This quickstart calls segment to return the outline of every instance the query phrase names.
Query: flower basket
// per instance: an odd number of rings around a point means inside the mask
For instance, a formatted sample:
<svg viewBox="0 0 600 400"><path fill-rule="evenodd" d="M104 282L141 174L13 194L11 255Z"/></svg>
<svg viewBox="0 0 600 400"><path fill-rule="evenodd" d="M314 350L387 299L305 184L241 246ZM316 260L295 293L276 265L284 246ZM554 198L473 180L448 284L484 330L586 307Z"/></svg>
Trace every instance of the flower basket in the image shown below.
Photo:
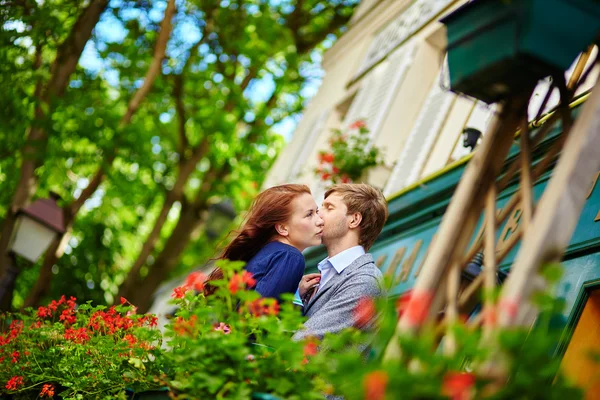
<svg viewBox="0 0 600 400"><path fill-rule="evenodd" d="M463 93L489 103L495 102L533 88L539 79L552 75L562 74L570 65L578 54L596 39L600 30L600 2L591 0L479 0L470 2L441 20L447 27L449 65L451 89L456 92Z"/></svg>

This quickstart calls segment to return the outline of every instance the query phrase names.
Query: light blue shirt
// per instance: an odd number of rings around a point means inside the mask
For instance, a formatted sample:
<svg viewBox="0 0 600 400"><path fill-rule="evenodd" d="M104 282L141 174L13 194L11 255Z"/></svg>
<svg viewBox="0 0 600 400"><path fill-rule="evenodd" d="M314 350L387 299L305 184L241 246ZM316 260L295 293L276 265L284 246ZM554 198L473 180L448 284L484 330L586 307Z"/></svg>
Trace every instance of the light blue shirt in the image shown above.
<svg viewBox="0 0 600 400"><path fill-rule="evenodd" d="M365 254L365 249L360 245L349 248L330 258L326 258L319 263L317 267L321 273L321 278L319 288L323 287L335 274L341 274L343 270L359 257Z"/></svg>

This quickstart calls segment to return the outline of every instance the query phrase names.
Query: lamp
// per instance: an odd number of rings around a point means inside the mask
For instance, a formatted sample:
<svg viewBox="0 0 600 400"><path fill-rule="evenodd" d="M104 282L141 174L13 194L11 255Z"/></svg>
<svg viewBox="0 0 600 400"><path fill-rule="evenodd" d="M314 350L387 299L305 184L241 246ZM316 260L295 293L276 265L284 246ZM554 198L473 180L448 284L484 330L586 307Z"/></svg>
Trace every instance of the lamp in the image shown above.
<svg viewBox="0 0 600 400"><path fill-rule="evenodd" d="M484 257L483 252L478 252L473 258L465 267L462 272L461 276L469 281L473 281L482 271L485 266L483 265ZM496 274L497 278L497 284L501 285L507 277L508 273L499 269L498 269Z"/></svg>
<svg viewBox="0 0 600 400"><path fill-rule="evenodd" d="M10 308L10 304L15 281L20 271L16 264L15 256L18 255L34 264L48 248L54 239L65 232L64 217L64 210L56 203L61 197L51 192L50 198L37 200L27 207L17 211L16 222L8 248L8 265L5 273L0 282L0 303L3 309ZM9 299L5 298L10 294Z"/></svg>
<svg viewBox="0 0 600 400"><path fill-rule="evenodd" d="M234 220L237 214L230 200L226 200L210 205L208 211L209 212L206 224L206 235L211 239L215 239L220 236L224 229Z"/></svg>
<svg viewBox="0 0 600 400"><path fill-rule="evenodd" d="M481 131L475 128L467 127L463 130L463 147L471 149L471 153L474 150L477 144L479 139L482 135Z"/></svg>

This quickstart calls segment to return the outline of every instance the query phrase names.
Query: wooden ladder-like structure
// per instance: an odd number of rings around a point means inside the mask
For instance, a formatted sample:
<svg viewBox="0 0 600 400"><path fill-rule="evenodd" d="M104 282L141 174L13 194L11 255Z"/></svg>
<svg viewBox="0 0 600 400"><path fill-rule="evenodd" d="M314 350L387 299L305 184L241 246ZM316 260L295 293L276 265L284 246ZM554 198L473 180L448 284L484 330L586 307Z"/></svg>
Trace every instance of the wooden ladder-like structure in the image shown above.
<svg viewBox="0 0 600 400"><path fill-rule="evenodd" d="M499 326L525 325L531 323L531 308L527 304L536 282L538 269L545 263L559 261L567 246L577 223L593 178L600 168L600 85L596 84L577 119L573 122L570 106L577 88L587 78L598 59L586 70L586 65L592 52L591 48L580 56L568 82L556 80L540 106L539 117L544 109L554 87L558 87L561 95L561 103L555 112L547 116L541 128L534 131L527 120L527 108L531 92L513 97L500 106L490 130L484 136L459 183L413 289L407 306L397 325L396 332L385 352L385 360L400 357L397 336L404 333L416 333L427 321L431 321L444 311L444 325L450 327L459 318L459 311L483 286L484 294L497 290L497 267L519 241L521 246L497 301L493 296L484 296L482 314L468 322L482 327L485 339ZM465 290L459 290L460 275L463 268L482 250L484 255L484 270ZM511 216L518 204L522 211L519 229L500 247L496 241L496 231ZM532 151L560 120L563 132L549 148L539 162L532 164ZM535 206L532 193L533 184L558 157L551 178L539 202ZM520 186L500 211L496 209L497 195L511 183L518 176ZM509 165L504 165L518 130L520 152ZM469 244L482 213L484 214L484 231L481 238ZM455 342L449 327L444 338L444 350L452 354Z"/></svg>

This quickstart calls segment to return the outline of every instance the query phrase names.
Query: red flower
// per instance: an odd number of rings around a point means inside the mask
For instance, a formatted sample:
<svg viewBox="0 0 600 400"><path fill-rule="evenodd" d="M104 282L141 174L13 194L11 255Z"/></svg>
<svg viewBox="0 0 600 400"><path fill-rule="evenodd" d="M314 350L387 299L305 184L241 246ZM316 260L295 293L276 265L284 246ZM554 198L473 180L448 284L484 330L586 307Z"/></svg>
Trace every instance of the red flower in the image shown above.
<svg viewBox="0 0 600 400"><path fill-rule="evenodd" d="M50 398L54 397L55 392L54 391L54 386L51 384L44 384L40 393L40 397L46 397Z"/></svg>
<svg viewBox="0 0 600 400"><path fill-rule="evenodd" d="M365 400L383 400L385 397L385 393L389 378L388 374L384 371L373 371L366 375L364 379L363 384L365 391Z"/></svg>
<svg viewBox="0 0 600 400"><path fill-rule="evenodd" d="M201 293L204 289L205 283L207 281L207 277L204 273L196 271L189 274L186 279L185 286L193 289Z"/></svg>
<svg viewBox="0 0 600 400"><path fill-rule="evenodd" d="M122 297L120 297L120 301L121 305L124 305L129 302L128 301L126 298Z"/></svg>
<svg viewBox="0 0 600 400"><path fill-rule="evenodd" d="M74 324L76 321L76 317L72 309L64 309L61 314L59 318L60 321L64 321L66 323L70 325Z"/></svg>
<svg viewBox="0 0 600 400"><path fill-rule="evenodd" d="M329 173L324 173L321 175L321 179L324 181L328 180L331 176L331 174Z"/></svg>
<svg viewBox="0 0 600 400"><path fill-rule="evenodd" d="M412 294L412 290L408 290L408 291L404 293L397 299L396 304L396 310L399 318L402 316L407 308Z"/></svg>
<svg viewBox="0 0 600 400"><path fill-rule="evenodd" d="M341 178L342 183L351 183L351 180L348 175L344 174Z"/></svg>
<svg viewBox="0 0 600 400"><path fill-rule="evenodd" d="M12 363L17 363L19 358L20 354L18 351L14 351L11 356L12 356Z"/></svg>
<svg viewBox="0 0 600 400"><path fill-rule="evenodd" d="M476 378L473 374L465 372L447 372L443 379L442 388L442 394L449 397L453 400L469 400L472 396L472 389L476 382Z"/></svg>
<svg viewBox="0 0 600 400"><path fill-rule="evenodd" d="M426 319L429 312L429 308L433 299L433 294L428 292L417 292L413 291L410 296L410 298L403 317L405 317L411 325L419 325L423 323Z"/></svg>
<svg viewBox="0 0 600 400"><path fill-rule="evenodd" d="M90 338L88 334L87 329L82 327L77 329L71 328L66 329L64 334L64 338L67 340L72 341L76 343L82 344L90 340Z"/></svg>
<svg viewBox="0 0 600 400"><path fill-rule="evenodd" d="M197 316L193 315L189 320L186 320L181 317L177 317L173 325L173 329L177 334L181 336L186 335L193 336L197 320Z"/></svg>
<svg viewBox="0 0 600 400"><path fill-rule="evenodd" d="M252 273L248 272L249 271L244 271L242 275L242 280L244 284L246 284L247 287L250 288L254 287L256 285L256 281L253 277Z"/></svg>
<svg viewBox="0 0 600 400"><path fill-rule="evenodd" d="M366 123L365 122L361 120L358 120L349 126L349 129L358 129L366 127Z"/></svg>
<svg viewBox="0 0 600 400"><path fill-rule="evenodd" d="M333 163L334 159L334 154L332 153L324 153L321 158L324 163Z"/></svg>
<svg viewBox="0 0 600 400"><path fill-rule="evenodd" d="M280 307L276 299L267 299L261 298L246 303L248 310L251 314L255 316L270 315L279 315Z"/></svg>
<svg viewBox="0 0 600 400"><path fill-rule="evenodd" d="M354 322L354 326L358 328L362 328L367 326L375 317L376 313L376 308L375 303L373 299L366 297L362 297L359 301L353 311Z"/></svg>
<svg viewBox="0 0 600 400"><path fill-rule="evenodd" d="M184 286L180 286L175 288L171 296L173 298L175 298L180 299L185 297L185 293L187 292L188 288Z"/></svg>
<svg viewBox="0 0 600 400"><path fill-rule="evenodd" d="M318 351L318 347L316 341L313 340L306 343L303 349L303 352L305 357L312 356L316 355Z"/></svg>
<svg viewBox="0 0 600 400"><path fill-rule="evenodd" d="M234 274L229 282L229 291L234 295L242 288L251 288L255 286L256 282L251 273L245 270L242 274L236 273Z"/></svg>
<svg viewBox="0 0 600 400"><path fill-rule="evenodd" d="M231 327L222 322L221 322L217 325L216 326L215 324L214 331L220 331L227 335L231 333Z"/></svg>
<svg viewBox="0 0 600 400"><path fill-rule="evenodd" d="M137 341L136 337L130 334L128 334L124 336L122 340L128 343L130 348L133 348Z"/></svg>
<svg viewBox="0 0 600 400"><path fill-rule="evenodd" d="M23 377L21 376L12 376L14 377L10 378L5 387L9 390L15 390L19 389L20 386L23 386Z"/></svg>
<svg viewBox="0 0 600 400"><path fill-rule="evenodd" d="M52 313L50 309L42 306L41 306L38 308L37 315L38 318L52 317Z"/></svg>

